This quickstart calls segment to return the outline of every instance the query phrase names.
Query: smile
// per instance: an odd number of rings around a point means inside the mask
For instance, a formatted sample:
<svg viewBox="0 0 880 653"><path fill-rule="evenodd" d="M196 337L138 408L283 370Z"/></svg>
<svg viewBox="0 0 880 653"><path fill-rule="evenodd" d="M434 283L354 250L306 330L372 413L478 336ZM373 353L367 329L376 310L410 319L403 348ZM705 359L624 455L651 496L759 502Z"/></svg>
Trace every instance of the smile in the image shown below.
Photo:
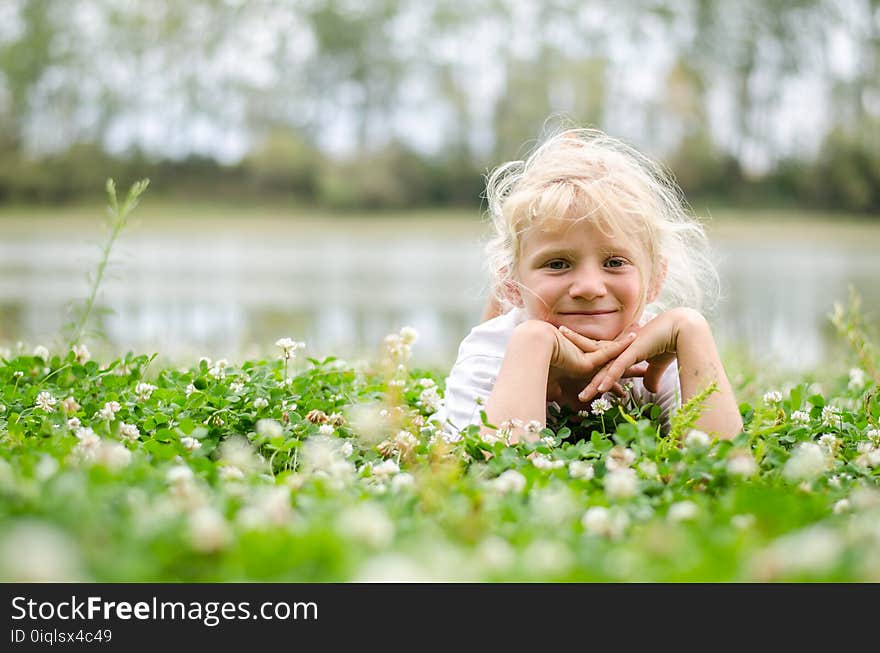
<svg viewBox="0 0 880 653"><path fill-rule="evenodd" d="M596 316L607 315L612 314L618 312L614 309L608 309L604 310L582 311L561 312L560 315L573 316Z"/></svg>

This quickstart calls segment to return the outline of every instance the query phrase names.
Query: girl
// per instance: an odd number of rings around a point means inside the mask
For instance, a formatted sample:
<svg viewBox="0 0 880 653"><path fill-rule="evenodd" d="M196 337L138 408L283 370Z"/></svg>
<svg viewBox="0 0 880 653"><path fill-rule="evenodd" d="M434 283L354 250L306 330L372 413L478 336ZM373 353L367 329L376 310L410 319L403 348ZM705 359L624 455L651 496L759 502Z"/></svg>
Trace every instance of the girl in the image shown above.
<svg viewBox="0 0 880 653"><path fill-rule="evenodd" d="M660 405L664 424L679 405L715 382L718 390L707 397L697 428L722 438L731 438L743 428L737 404L719 357L711 330L699 309L717 293L718 277L708 255L706 237L701 225L686 212L678 188L656 163L597 130L580 129L562 132L538 147L527 159L501 165L487 179L487 195L494 233L487 247L495 298L501 314L475 327L463 341L446 386L445 426L453 439L468 424L481 424L480 411L485 410L488 424L509 426L509 442L525 437L535 440L546 422L548 401L578 411L590 409L592 400L608 391L623 395L620 380L631 376L633 401Z"/></svg>

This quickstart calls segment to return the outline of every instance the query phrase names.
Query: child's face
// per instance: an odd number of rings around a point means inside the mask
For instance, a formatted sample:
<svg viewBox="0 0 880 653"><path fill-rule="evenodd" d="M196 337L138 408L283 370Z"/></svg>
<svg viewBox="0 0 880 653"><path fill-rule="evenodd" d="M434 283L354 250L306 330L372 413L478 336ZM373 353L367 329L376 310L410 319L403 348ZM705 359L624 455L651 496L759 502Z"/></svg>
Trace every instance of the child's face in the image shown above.
<svg viewBox="0 0 880 653"><path fill-rule="evenodd" d="M605 234L589 220L574 221L565 219L543 226L533 225L522 236L521 256L516 270L523 305L531 318L544 320L558 327L564 325L589 338L603 340L612 340L637 321L640 316L644 295L638 266L643 265L644 254L638 244Z"/></svg>

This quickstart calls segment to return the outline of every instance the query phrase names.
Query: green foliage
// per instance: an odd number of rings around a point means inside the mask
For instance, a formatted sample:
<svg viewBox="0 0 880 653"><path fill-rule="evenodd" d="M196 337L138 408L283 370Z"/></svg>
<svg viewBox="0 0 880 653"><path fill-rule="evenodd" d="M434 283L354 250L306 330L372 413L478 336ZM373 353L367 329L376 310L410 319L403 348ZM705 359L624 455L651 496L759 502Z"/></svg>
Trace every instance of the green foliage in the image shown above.
<svg viewBox="0 0 880 653"><path fill-rule="evenodd" d="M0 570L5 579L135 581L222 580L347 581L407 577L405 569L436 580L691 581L877 580L876 540L870 525L880 518L880 436L875 384L870 380L858 388L840 378L828 394L811 393L806 383L743 407L747 428L732 441L664 441L649 414L627 413L618 406L577 424L561 412L536 442L507 445L471 426L456 440L443 436L433 421L432 393L442 394L442 373L367 362L307 359L205 360L184 368L152 368L153 357L132 354L102 363L81 355L54 352L45 359L22 353L0 362ZM15 546L43 551L39 564L30 564ZM696 413L686 410L677 430Z"/></svg>

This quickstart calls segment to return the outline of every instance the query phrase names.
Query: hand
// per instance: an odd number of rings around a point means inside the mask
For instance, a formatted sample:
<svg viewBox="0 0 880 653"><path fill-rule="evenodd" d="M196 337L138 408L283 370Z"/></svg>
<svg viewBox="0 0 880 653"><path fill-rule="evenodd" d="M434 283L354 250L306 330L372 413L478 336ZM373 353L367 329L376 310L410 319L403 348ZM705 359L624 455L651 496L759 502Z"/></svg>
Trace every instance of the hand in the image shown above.
<svg viewBox="0 0 880 653"><path fill-rule="evenodd" d="M647 361L647 366L643 372L645 389L655 393L659 388L660 379L668 367L676 358L679 333L682 325L688 321L705 320L698 312L681 308L668 311L656 317L640 328L636 329L637 336L631 343L617 358L606 363L601 369L597 371L590 382L578 396L581 401L589 401L592 397L607 391L639 361Z"/></svg>
<svg viewBox="0 0 880 653"><path fill-rule="evenodd" d="M635 337L635 333L628 333L613 341L592 340L564 326L553 330L556 338L550 363L547 400L560 400L566 395L573 396L585 381L591 380L596 372L626 349ZM615 382L610 389L621 397L627 395L620 384ZM641 376L642 370L634 368L630 376Z"/></svg>

